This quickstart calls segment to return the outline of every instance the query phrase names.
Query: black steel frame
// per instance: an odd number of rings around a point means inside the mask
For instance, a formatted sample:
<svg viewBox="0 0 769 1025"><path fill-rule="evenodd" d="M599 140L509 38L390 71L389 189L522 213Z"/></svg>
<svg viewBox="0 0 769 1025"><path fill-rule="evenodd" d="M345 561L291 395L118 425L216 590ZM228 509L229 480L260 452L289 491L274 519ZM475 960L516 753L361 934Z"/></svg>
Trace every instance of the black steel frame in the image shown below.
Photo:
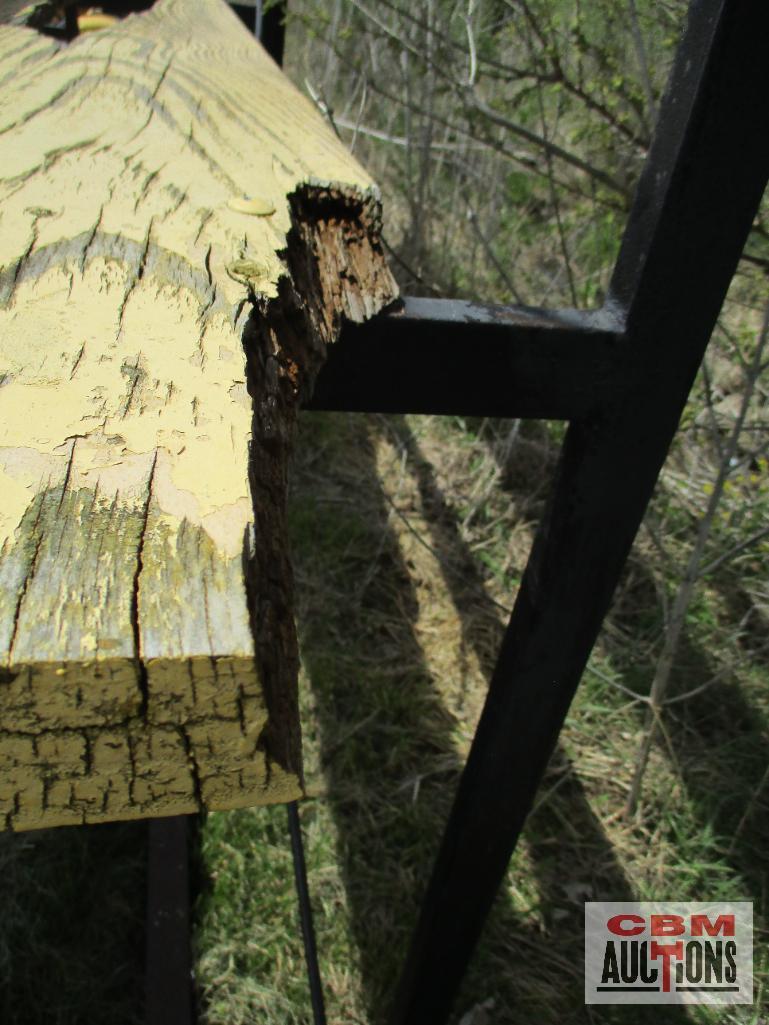
<svg viewBox="0 0 769 1025"><path fill-rule="evenodd" d="M666 455L769 176L769 65L765 53L769 16L768 0L694 0L661 110L654 140L635 196L606 303L600 311L546 310L455 301L407 298L396 308L359 327L346 326L320 375L310 409L453 414L569 420L548 508L536 537L490 684L485 706L442 841L394 1001L390 1025L444 1025L536 793ZM296 810L292 809L291 829L315 1008L320 995ZM188 998L149 1002L150 1022L189 1021ZM282 59L284 3L269 12L269 36L261 38L278 63ZM148 949L148 964L168 942L159 919ZM189 958L180 957L176 993L189 989ZM156 843L182 844L184 838L157 825ZM249 3L238 11L253 30L254 7ZM155 902L182 900L160 886Z"/></svg>
<svg viewBox="0 0 769 1025"><path fill-rule="evenodd" d="M443 300L406 299L400 308L358 328L346 327L319 378L311 409L457 414L570 420L547 512L537 534L489 688L488 696L437 857L395 999L391 1025L441 1025L445 1021L543 775L664 460L769 177L769 4L764 0L693 0L648 158L639 183L605 306L598 312L548 311Z"/></svg>

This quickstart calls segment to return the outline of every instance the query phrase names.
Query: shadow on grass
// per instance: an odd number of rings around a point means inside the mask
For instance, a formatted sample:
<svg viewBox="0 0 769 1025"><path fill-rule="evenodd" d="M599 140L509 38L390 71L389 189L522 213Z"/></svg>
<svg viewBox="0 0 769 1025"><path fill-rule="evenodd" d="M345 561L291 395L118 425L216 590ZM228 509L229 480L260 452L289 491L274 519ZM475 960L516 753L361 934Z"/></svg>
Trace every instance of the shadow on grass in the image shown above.
<svg viewBox="0 0 769 1025"><path fill-rule="evenodd" d="M691 628L682 632L668 698L674 698L713 680L712 684L690 698L669 705L663 715L664 737L657 742L684 788L683 810L659 809L652 769L647 770L645 793L650 794L664 837L672 841L677 855L653 896L695 900L742 899L753 901L757 948L764 947L769 928L767 884L769 877L769 789L766 776L769 735L769 694L766 689L767 635L747 593L728 570L722 578L709 581L724 600L730 622L747 624L739 641L746 672L741 683L733 674L724 674L708 624L709 608L702 606L703 622L697 623L698 608L693 604L690 615ZM648 693L656 669L654 645L649 643L663 628L657 585L649 563L635 550L631 553L609 615L624 637L644 640L644 644L618 644L607 635L604 640L615 667L623 671L626 684L639 693ZM527 478L516 474L514 462L502 468L505 489L516 501L526 501ZM558 801L550 810L557 813Z"/></svg>
<svg viewBox="0 0 769 1025"><path fill-rule="evenodd" d="M695 820L691 853L690 870L681 880L666 879L662 886L667 896L672 885L679 899L706 900L720 895L713 892L713 865L703 864L703 844L746 884L743 897L757 902L756 912L765 918L766 882L769 866L769 811L766 794L756 795L766 769L768 695L760 683L749 694L728 674L689 700L670 705L664 718L667 740L664 747L682 782ZM615 667L622 670L628 687L647 694L655 671L653 638L663 630L657 583L648 563L634 550L629 558L609 614L622 636L643 640L642 644L618 644L607 635L604 640ZM710 648L706 623L695 638L691 630L682 633L670 697L695 689L718 675L720 668ZM501 468L504 488L515 502L526 503L528 491L539 483L543 475L552 476L556 447L548 443L545 426L525 424L544 454L543 466L517 466L514 458ZM766 669L766 636L751 623L741 642L746 662L758 669ZM734 622L745 618L750 599L732 580L719 588ZM499 458L499 447L490 446L492 453ZM679 868L687 864L682 852Z"/></svg>
<svg viewBox="0 0 769 1025"><path fill-rule="evenodd" d="M108 1025L135 1025L142 1020L143 983L146 826L140 822L71 827L17 834L0 834L0 1021L5 1025Z"/></svg>
<svg viewBox="0 0 769 1025"><path fill-rule="evenodd" d="M313 418L302 425L314 450L311 465L298 469L292 529L300 596L298 615L303 658L314 691L331 807L339 837L338 846L371 1023L383 1023L461 768L456 745L456 723L427 668L415 630L417 595L388 519L388 508L378 480L372 439L362 418ZM536 891L526 915L516 913L506 895L498 897L458 1003L459 1013L492 998L494 1023L604 1022L639 1023L660 1019L640 1006L587 1010L582 1003L582 899L632 899L630 885L562 750L550 766L559 786L526 826L527 853L534 866ZM428 523L429 543L439 559L469 647L478 653L486 676L490 673L488 637L475 634L479 602L491 602L454 516L404 419L395 417L389 421L417 483ZM313 484L336 479L339 492L319 500ZM684 1009L666 1008L665 1022L675 1025L689 1021ZM316 560L317 582L301 579L303 558ZM578 896L565 884L586 882L587 893ZM521 865L513 860L513 878Z"/></svg>
<svg viewBox="0 0 769 1025"><path fill-rule="evenodd" d="M680 641L667 697L673 699L714 681L697 694L668 705L662 717L664 733L656 745L672 765L683 786L694 827L680 833L683 844L687 832L694 837L686 874L678 884L690 900L718 898L713 890L723 885L722 874L728 872L744 883L742 899L753 900L757 924L767 928L767 880L769 876L769 793L766 786L769 700L762 649L744 648L745 665L759 672L743 674L742 682L732 673L724 673L707 638L708 623L696 624L696 606ZM627 652L616 651L613 662L633 677L630 686L647 693L656 668L653 658L627 660ZM612 615L628 635L643 627L638 618L647 614L635 601L619 600ZM634 554L631 567L642 589L650 593L654 586L650 569ZM642 798L653 791L652 771L647 770ZM682 850L681 865L687 865L686 851ZM671 819L669 829L674 832L677 824Z"/></svg>

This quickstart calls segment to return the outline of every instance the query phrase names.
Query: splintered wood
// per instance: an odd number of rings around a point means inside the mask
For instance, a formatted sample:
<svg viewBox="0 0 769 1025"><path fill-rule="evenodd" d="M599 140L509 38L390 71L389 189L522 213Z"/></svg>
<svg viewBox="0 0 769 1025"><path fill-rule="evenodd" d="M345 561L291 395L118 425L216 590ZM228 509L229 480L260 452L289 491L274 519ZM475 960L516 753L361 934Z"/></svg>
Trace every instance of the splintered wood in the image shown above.
<svg viewBox="0 0 769 1025"><path fill-rule="evenodd" d="M161 0L150 10L63 45L24 25L0 25L0 634L0 828L18 829L182 813L295 799L303 792L296 696L297 658L285 520L286 473L294 415L344 317L358 321L374 314L396 295L379 242L379 206L375 187L304 98L290 84L221 0Z"/></svg>

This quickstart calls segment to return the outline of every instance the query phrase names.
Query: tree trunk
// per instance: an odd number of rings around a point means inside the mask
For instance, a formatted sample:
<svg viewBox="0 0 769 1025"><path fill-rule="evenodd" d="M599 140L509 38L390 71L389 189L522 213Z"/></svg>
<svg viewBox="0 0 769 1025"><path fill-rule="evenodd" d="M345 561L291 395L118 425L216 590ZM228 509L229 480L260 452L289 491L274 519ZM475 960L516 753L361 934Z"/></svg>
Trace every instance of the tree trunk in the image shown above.
<svg viewBox="0 0 769 1025"><path fill-rule="evenodd" d="M378 193L367 176L221 0L158 0L154 8L63 44L21 25L0 26L0 660L0 826L16 829L180 813L290 800L302 793L296 690L297 658L285 516L287 463L296 408L307 392L343 317L360 322L393 299L396 290L380 250Z"/></svg>

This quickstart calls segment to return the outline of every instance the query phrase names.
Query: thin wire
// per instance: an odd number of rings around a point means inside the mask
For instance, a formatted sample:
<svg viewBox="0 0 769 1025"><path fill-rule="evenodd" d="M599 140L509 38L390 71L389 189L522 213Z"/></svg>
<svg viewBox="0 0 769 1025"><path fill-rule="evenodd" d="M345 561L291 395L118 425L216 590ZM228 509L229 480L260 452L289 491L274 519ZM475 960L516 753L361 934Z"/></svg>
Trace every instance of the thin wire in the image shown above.
<svg viewBox="0 0 769 1025"><path fill-rule="evenodd" d="M313 1015L314 1025L326 1025L325 1009L309 893L302 837L297 802L290 802L287 806L294 870L295 882L298 900L303 941Z"/></svg>

